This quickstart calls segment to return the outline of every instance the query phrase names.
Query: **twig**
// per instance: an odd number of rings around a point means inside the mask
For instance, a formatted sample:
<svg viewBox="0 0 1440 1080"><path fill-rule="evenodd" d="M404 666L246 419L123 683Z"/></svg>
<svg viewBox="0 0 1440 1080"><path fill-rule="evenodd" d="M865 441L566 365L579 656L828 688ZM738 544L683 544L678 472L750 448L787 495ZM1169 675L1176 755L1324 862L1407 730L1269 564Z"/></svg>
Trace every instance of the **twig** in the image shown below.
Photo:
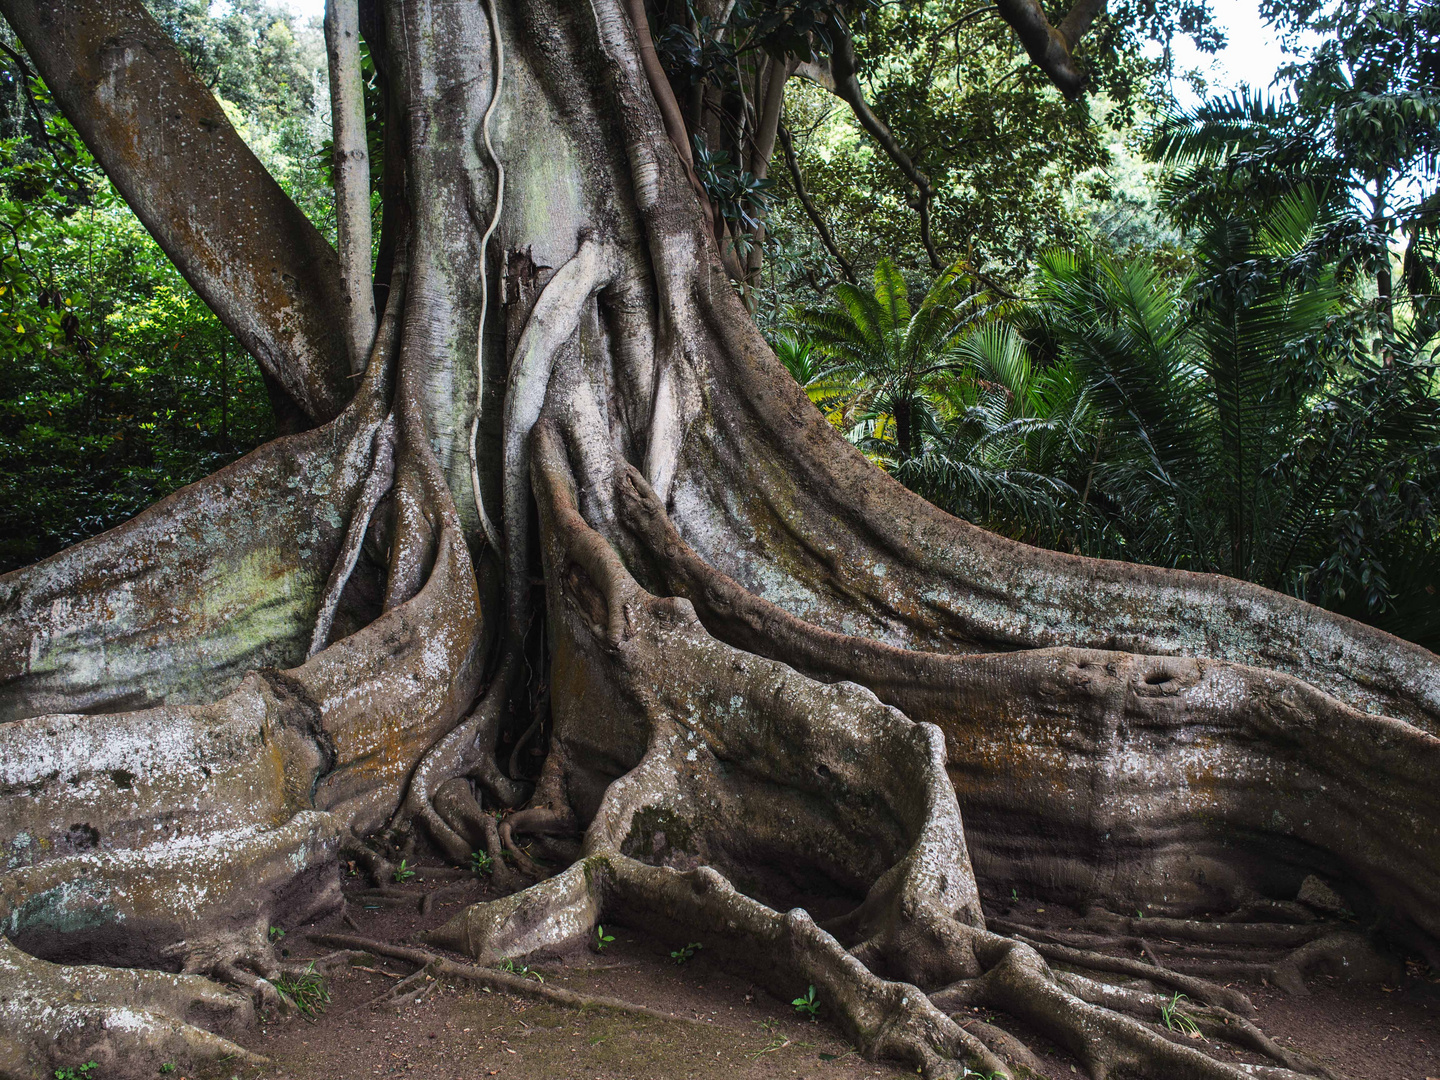
<svg viewBox="0 0 1440 1080"><path fill-rule="evenodd" d="M852 266L841 252L833 236L806 189L795 152L791 132L782 124L778 129L778 134L797 196L826 248L838 264L844 278L852 284L856 282L856 277Z"/></svg>
<svg viewBox="0 0 1440 1080"><path fill-rule="evenodd" d="M491 989L550 1002L578 1009L597 1008L666 1021L699 1024L709 1027L704 1021L668 1013L608 996L592 995L540 983L506 972L453 961L427 950L395 945L351 935L320 934L307 936L309 941L335 948L351 948L407 961L422 969L428 966L436 974L470 981Z"/></svg>

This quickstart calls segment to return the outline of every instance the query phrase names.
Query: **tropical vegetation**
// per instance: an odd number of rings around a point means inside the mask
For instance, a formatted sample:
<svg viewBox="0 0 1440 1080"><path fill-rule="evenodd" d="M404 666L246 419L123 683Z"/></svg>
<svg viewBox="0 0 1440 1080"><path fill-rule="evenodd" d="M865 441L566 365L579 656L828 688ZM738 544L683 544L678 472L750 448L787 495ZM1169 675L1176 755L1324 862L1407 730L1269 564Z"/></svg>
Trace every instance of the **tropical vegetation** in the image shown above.
<svg viewBox="0 0 1440 1080"><path fill-rule="evenodd" d="M1016 51L988 9L930 0L915 6L856 5L850 26L867 95L933 188L928 201L818 85L792 80L783 105L788 167L769 178L697 140L696 173L757 275L741 285L779 356L829 419L880 466L948 510L991 529L1063 551L1241 576L1376 623L1435 647L1439 640L1440 421L1436 403L1437 158L1440 4L1395 6L1356 0L1276 6L1267 17L1294 40L1313 35L1276 87L1217 94L1184 111L1169 98L1169 63L1140 47L1146 32L1189 32L1204 49L1219 43L1202 5L1168 4L1148 30L1134 13L1113 15L1093 49L1089 104L1066 101ZM0 375L0 571L22 565L111 526L262 442L277 430L260 370L183 281L110 186L6 32L0 65ZM319 30L262 1L151 0L150 7L270 170L322 229L333 232L324 59ZM673 78L744 88L747 48L803 60L803 50L756 6L744 44L673 35L656 43Z"/></svg>

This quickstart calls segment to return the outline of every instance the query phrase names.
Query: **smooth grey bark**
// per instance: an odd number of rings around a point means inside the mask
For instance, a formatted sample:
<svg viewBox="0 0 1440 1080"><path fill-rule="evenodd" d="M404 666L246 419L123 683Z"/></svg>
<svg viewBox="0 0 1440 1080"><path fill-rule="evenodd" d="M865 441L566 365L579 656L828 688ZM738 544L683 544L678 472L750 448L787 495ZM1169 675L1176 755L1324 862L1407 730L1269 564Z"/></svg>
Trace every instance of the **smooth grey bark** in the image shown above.
<svg viewBox="0 0 1440 1080"><path fill-rule="evenodd" d="M337 235L341 273L347 306L347 343L352 372L362 372L368 360L377 324L371 268L372 235L369 149L366 131L358 0L327 0L324 21L328 61Z"/></svg>
<svg viewBox="0 0 1440 1080"><path fill-rule="evenodd" d="M432 940L489 962L584 941L602 916L716 946L782 994L816 985L858 1047L940 1077L958 1066L1024 1077L1029 1051L999 1028L961 1028L954 1015L976 1004L1008 1012L1068 1049L1095 1075L1292 1080L1314 1066L1229 1017L1251 1011L1242 992L1132 956L1133 925L1103 909L1146 903L1171 931L1247 971L1298 982L1308 970L1391 971L1385 941L1433 953L1440 933L1440 807L1428 781L1440 764L1440 659L1386 635L1240 581L1042 553L953 520L880 473L824 421L772 355L731 287L644 58L644 34L622 1L505 0L491 14L470 0L395 0L378 10L370 46L385 74L394 262L376 346L353 401L328 425L272 444L110 533L0 580L0 696L14 721L0 726L0 982L30 1005L0 1012L0 1076L26 1076L91 1057L117 1077L149 1075L162 1061L212 1062L239 1051L223 1032L273 1003L279 965L263 930L333 911L340 852L379 874L425 840L456 861L483 847L528 888L460 915ZM1187 993L1201 1021L1273 1062L1252 1071L1167 1039L1140 1015L1162 991ZM993 912L1014 883L1092 912L1066 940ZM551 731L539 775L507 775L497 743L503 727ZM485 76L497 53L507 61L491 142L510 179L502 206L482 133L499 81ZM136 975L131 999L85 965L98 958L180 973ZM1322 878L1377 929L1365 939L1326 915ZM482 327L484 244L498 210L492 325ZM504 551L483 540L473 492L504 511ZM210 601L240 580L254 596L217 612ZM478 410L477 485L471 479L469 424ZM528 836L555 861L547 869L520 848ZM100 1L66 0L93 22Z"/></svg>

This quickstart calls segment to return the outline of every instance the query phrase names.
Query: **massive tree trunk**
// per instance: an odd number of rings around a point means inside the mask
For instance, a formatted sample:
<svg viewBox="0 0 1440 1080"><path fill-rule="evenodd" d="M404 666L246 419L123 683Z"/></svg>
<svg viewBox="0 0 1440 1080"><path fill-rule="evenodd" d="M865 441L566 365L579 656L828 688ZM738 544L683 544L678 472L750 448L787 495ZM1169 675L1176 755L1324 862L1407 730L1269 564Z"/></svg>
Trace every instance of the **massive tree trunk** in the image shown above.
<svg viewBox="0 0 1440 1080"><path fill-rule="evenodd" d="M1031 1075L1035 1058L1003 1030L953 1020L959 1008L986 1003L1065 1046L1097 1077L1285 1078L1314 1068L1252 1027L1243 995L1186 973L1183 954L1162 966L1111 955L1140 932L1116 911L1144 910L1158 932L1293 987L1313 968L1387 972L1384 942L1440 956L1440 661L1380 632L1240 581L1062 556L1002 540L941 513L874 469L827 424L766 348L722 268L712 221L666 128L684 119L644 61L629 6L618 0L390 0L358 12L386 91L386 302L363 379L344 377L367 319L352 247L342 265L271 190L136 0L3 0L1 7L88 143L179 264L319 427L280 439L113 531L0 580L0 832L0 1076L31 1077L91 1057L112 1077L151 1076L160 1062L245 1055L226 1035L274 997L278 963L265 932L334 910L342 850L379 872L423 840L459 862L480 846L536 883L458 916L431 940L489 961L580 943L599 921L631 921L705 945L789 997L811 984L858 1048L941 1075L967 1066L1005 1076ZM1146 1023L1176 989L1192 998L1196 1022L1274 1060L1254 1069L1213 1058ZM1084 932L1060 935L989 916L981 902L1014 889L1088 910ZM1347 901L1369 934L1316 915L1321 881ZM519 834L542 836L563 866L550 877L517 847ZM181 173L174 162L208 140L227 152ZM538 775L516 772L527 738L547 749ZM490 809L517 808L497 831Z"/></svg>

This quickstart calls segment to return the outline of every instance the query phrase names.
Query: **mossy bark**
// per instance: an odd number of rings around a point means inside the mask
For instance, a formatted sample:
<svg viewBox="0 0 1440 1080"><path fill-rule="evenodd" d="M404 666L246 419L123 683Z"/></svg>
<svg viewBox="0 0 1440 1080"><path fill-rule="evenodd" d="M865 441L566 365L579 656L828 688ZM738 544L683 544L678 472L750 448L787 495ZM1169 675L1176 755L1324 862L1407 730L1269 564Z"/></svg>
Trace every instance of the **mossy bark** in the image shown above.
<svg viewBox="0 0 1440 1080"><path fill-rule="evenodd" d="M774 359L732 288L649 81L626 4L496 0L505 70L492 137L509 179L491 251L480 250L498 186L479 133L496 91L490 18L473 0L394 0L359 11L387 96L386 307L363 379L344 379L345 334L322 314L343 292L333 261L231 238L225 275L331 273L289 322L259 293L230 296L264 332L295 334L292 361L269 354L324 426L279 440L114 531L0 580L0 794L6 808L0 833L0 1075L27 1077L90 1056L117 1078L235 1053L225 1034L277 1000L267 931L333 910L341 852L380 874L424 836L457 862L483 847L524 890L462 914L431 940L491 961L579 943L599 921L638 922L715 952L791 997L813 983L832 1017L866 1054L897 1056L926 1071L1033 1075L1034 1056L998 1027L961 1028L949 1014L985 1002L1072 1051L1095 1076L1288 1077L1314 1068L1242 1022L1244 995L1112 948L1139 935L1110 912L1144 907L1213 955L1290 981L1331 963L1382 974L1386 942L1436 953L1440 910L1440 660L1359 624L1238 581L1042 553L950 519L877 471L827 424ZM1200 1022L1275 1062L1248 1072L1169 1039L1151 1021L1155 1000L1184 988ZM986 919L981 897L1015 889L1093 910L1077 937ZM71 50L99 46L18 0L0 4L45 71L88 71ZM191 190L151 176L168 158L122 154L153 227L182 246ZM138 7L69 0L78 20L131 19L108 37L145 43L152 73L174 62ZM82 79L57 98L109 168L126 126L100 116ZM1368 937L1332 923L1314 900L1321 879L1372 927ZM521 744L543 748L540 768L516 772ZM50 1010L68 1010L63 1041L46 1029ZM499 526L487 543L475 494Z"/></svg>

